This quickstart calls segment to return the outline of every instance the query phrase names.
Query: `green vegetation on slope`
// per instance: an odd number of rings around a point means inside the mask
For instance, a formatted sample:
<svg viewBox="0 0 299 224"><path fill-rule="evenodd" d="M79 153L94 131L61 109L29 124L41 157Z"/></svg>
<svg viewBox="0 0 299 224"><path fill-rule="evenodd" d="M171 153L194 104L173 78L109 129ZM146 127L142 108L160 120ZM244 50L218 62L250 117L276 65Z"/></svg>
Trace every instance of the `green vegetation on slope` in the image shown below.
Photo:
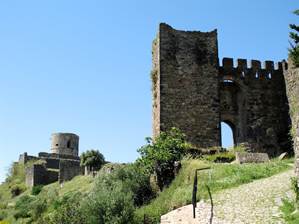
<svg viewBox="0 0 299 224"><path fill-rule="evenodd" d="M7 196L8 186L4 184L0 186L0 194L3 199L1 203L0 212L0 219L4 219L10 223L43 223L41 222L54 223L63 220L64 223L71 223L76 219L80 220L87 217L81 217L82 211L95 208L101 209L106 220L111 216L109 212L119 212L125 207L130 209L122 220L126 220L127 216L132 218L132 212L134 212L134 220L130 223L142 223L145 214L154 224L158 221L161 215L175 208L191 203L191 195L195 169L210 166L211 170L203 171L199 173L198 192L198 200L201 198L207 198L208 194L205 186L206 184L210 187L212 194L218 191L239 185L257 179L267 177L291 168L290 166L291 160L286 160L282 161L274 160L268 163L260 164L247 164L243 165L233 164L224 164L212 163L204 160L186 159L182 161L182 169L178 175L168 188L164 189L158 196L145 206L136 209L137 204L141 204L140 199L144 202L148 201L142 197L146 196L141 194L145 188L144 181L136 182L142 179L141 177L134 178L135 173L134 169L126 166L120 167L116 174L104 174L96 178L89 176L79 176L61 186L57 182L43 187L40 193L36 195L31 195L32 191L29 189L20 195L16 197ZM108 208L101 206L101 201L97 202L97 199L105 200L105 204ZM68 214L68 208L73 208L74 213ZM117 205L112 201L123 202ZM109 223L108 220L102 223ZM115 223L122 223L120 220ZM42 215L44 218L39 220ZM97 219L101 217L94 217Z"/></svg>
<svg viewBox="0 0 299 224"><path fill-rule="evenodd" d="M220 164L210 163L200 160L182 160L182 169L179 174L169 187L159 194L157 198L152 201L151 203L136 210L136 215L140 221L145 216L154 223L159 220L160 216L174 209L191 203L192 190L194 177L194 171L199 168L211 166L211 170L198 172L198 199L208 197L208 193L205 184L210 187L212 194L218 191L238 186L245 183L248 183L254 180L271 176L280 172L291 169L290 163L294 162L290 159L281 161L274 160L268 163L258 164L245 164L241 165L235 164Z"/></svg>

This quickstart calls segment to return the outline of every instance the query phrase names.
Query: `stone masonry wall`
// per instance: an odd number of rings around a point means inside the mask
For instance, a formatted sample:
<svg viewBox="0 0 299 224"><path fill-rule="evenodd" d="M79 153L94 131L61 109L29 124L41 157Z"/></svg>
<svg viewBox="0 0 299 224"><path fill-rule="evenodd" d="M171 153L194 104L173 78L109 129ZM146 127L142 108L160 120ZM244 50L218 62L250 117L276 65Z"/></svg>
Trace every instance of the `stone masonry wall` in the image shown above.
<svg viewBox="0 0 299 224"><path fill-rule="evenodd" d="M237 145L243 142L248 142L252 151L257 152L265 152L272 156L276 156L285 151L290 151L291 149L289 134L290 123L288 102L286 94L286 90L283 72L282 63L278 63L277 69L272 61L266 61L262 66L260 61L255 60L251 60L249 66L246 59L238 59L235 67L232 58L224 58L222 64L224 65L219 68L220 88L221 121L228 123L233 130L235 143Z"/></svg>
<svg viewBox="0 0 299 224"><path fill-rule="evenodd" d="M294 68L291 61L289 61L289 68L285 70L285 74L287 86L287 91L290 108L290 113L292 120L292 129L291 131L293 139L293 146L295 154L295 171L299 181L299 68Z"/></svg>
<svg viewBox="0 0 299 224"><path fill-rule="evenodd" d="M157 76L156 84L154 83L153 88L154 102L153 117L154 137L161 131L169 130L172 127L176 127L182 130L186 135L189 141L195 145L201 147L207 147L218 146L220 141L219 122L219 109L220 111L219 101L218 62L217 31L207 32L188 32L175 30L166 24L160 24L158 37L153 46L153 71Z"/></svg>
<svg viewBox="0 0 299 224"><path fill-rule="evenodd" d="M62 160L60 161L59 174L59 183L61 183L70 180L74 177L78 175L80 175L81 171L80 165L80 161L74 160Z"/></svg>
<svg viewBox="0 0 299 224"><path fill-rule="evenodd" d="M47 170L45 166L40 164L35 164L30 167L26 168L26 185L29 186L44 185L52 183L58 180L58 171L51 170Z"/></svg>

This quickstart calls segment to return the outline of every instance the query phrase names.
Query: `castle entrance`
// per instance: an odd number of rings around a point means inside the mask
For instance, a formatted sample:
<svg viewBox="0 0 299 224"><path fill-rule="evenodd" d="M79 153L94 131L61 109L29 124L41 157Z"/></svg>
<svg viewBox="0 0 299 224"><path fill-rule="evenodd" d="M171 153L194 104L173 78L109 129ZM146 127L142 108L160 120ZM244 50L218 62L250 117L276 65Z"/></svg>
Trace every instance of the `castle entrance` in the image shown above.
<svg viewBox="0 0 299 224"><path fill-rule="evenodd" d="M235 130L233 125L229 122L227 122L223 121L222 123L221 121L221 147L227 149L233 147L235 144Z"/></svg>

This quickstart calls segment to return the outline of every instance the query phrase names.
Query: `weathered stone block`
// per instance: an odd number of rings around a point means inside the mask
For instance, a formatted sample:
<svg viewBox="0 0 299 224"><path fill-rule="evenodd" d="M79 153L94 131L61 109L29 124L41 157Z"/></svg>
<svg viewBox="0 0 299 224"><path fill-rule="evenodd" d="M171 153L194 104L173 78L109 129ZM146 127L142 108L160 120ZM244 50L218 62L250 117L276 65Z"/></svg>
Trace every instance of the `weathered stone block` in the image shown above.
<svg viewBox="0 0 299 224"><path fill-rule="evenodd" d="M241 152L237 152L235 153L236 157L236 162L240 164L247 163L260 163L267 162L269 161L269 157L267 153L253 153Z"/></svg>

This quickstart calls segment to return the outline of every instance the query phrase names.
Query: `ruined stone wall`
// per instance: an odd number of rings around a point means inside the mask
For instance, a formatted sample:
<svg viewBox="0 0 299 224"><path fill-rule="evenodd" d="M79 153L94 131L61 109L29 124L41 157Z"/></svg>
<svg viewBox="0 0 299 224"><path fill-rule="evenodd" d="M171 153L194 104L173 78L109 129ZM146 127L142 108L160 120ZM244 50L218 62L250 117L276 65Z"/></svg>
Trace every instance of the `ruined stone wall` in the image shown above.
<svg viewBox="0 0 299 224"><path fill-rule="evenodd" d="M291 132L293 139L293 146L295 154L295 169L298 179L299 177L299 68L296 68L293 66L291 61L289 61L289 68L285 70L285 74L287 86L287 92L290 108L290 113L292 120L292 127Z"/></svg>
<svg viewBox="0 0 299 224"><path fill-rule="evenodd" d="M33 186L40 185L44 185L52 183L58 180L58 171L51 170L47 170L45 166L40 164L35 164L30 167L26 168L26 185L31 187Z"/></svg>
<svg viewBox="0 0 299 224"><path fill-rule="evenodd" d="M282 63L278 64L276 69L272 61L266 61L262 66L260 61L255 60L251 60L248 67L246 59L238 59L236 65L233 64L233 59L229 58L224 58L222 64L224 65L219 68L221 120L227 123L232 127L234 134L235 144L239 144L243 142L248 142L252 151L257 152L267 152L270 156L275 156L285 151L290 151L291 147L289 135L290 121L288 103L283 72Z"/></svg>
<svg viewBox="0 0 299 224"><path fill-rule="evenodd" d="M153 118L154 136L172 127L176 127L182 130L186 135L189 141L199 147L206 147L219 146L220 139L219 124L219 109L220 111L219 101L218 63L217 32L188 32L175 30L166 24L160 24L158 37L153 46L153 71L157 77L153 86L153 95L154 99Z"/></svg>
<svg viewBox="0 0 299 224"><path fill-rule="evenodd" d="M62 160L60 161L59 172L59 183L61 183L70 180L74 177L81 174L80 161L74 160Z"/></svg>
<svg viewBox="0 0 299 224"><path fill-rule="evenodd" d="M25 164L30 161L34 160L38 160L38 159L37 157L28 155L27 152L24 153L19 156L19 163L24 164Z"/></svg>

